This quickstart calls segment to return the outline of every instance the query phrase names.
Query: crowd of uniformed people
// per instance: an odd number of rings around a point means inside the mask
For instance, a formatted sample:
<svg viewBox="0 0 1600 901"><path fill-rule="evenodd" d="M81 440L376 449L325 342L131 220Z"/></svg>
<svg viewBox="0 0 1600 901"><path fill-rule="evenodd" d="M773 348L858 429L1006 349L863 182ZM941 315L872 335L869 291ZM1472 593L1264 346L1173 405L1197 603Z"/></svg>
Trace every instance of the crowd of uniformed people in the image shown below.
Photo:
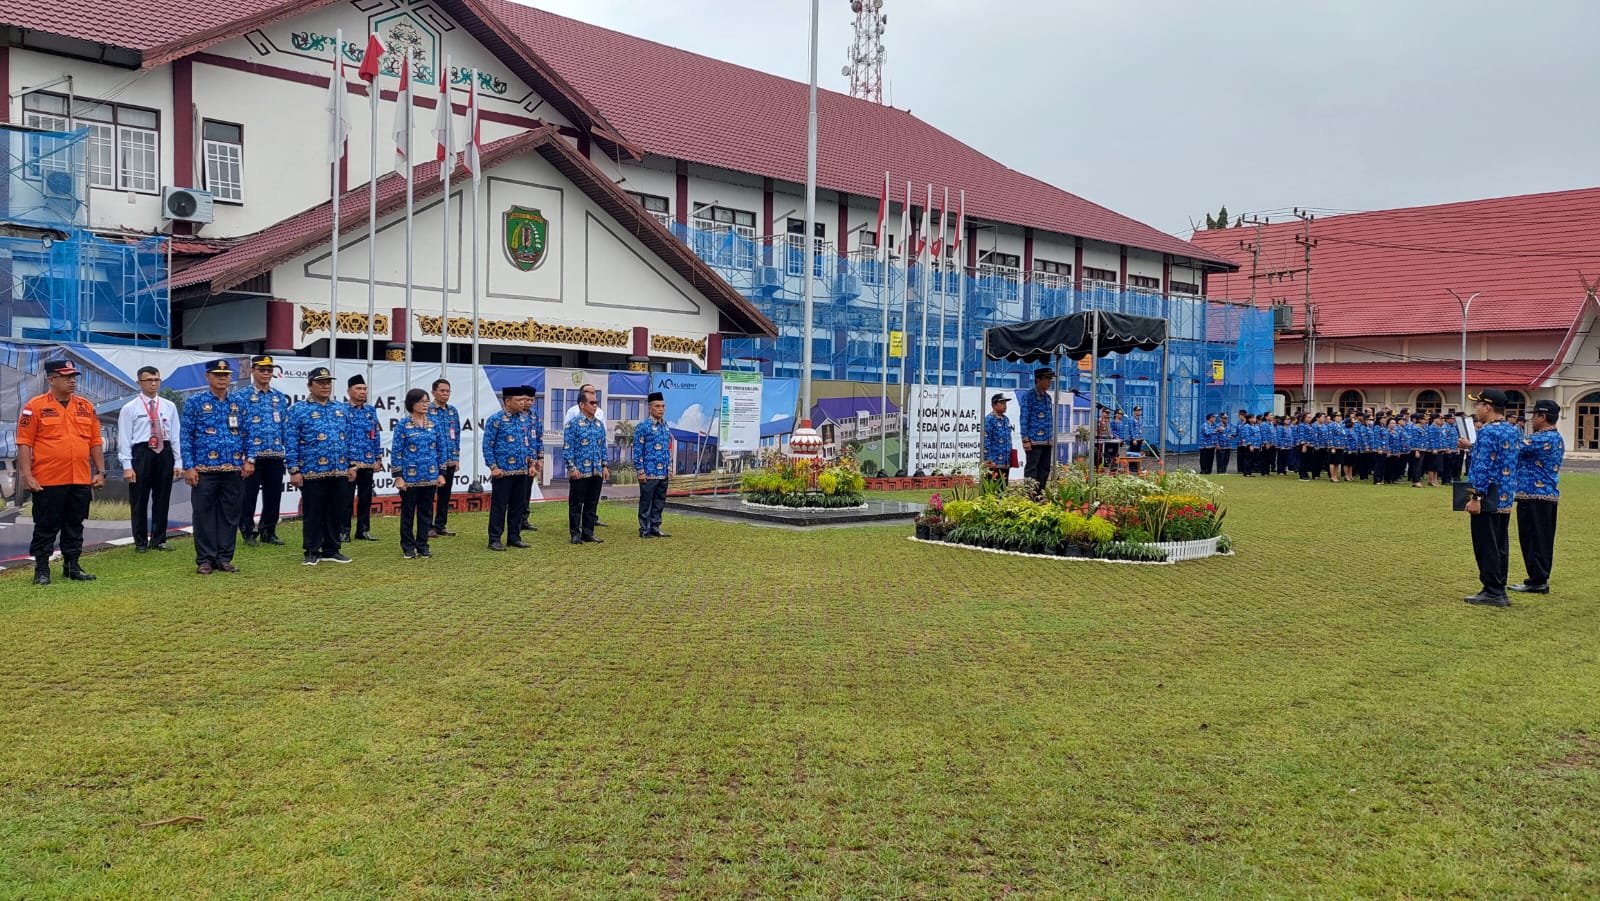
<svg viewBox="0 0 1600 901"><path fill-rule="evenodd" d="M206 388L186 398L181 412L160 394L161 373L148 365L137 372L141 392L119 412L118 450L129 487L135 551L175 551L166 539L170 484L179 477L190 485L196 569L199 574L234 573L238 535L249 546L285 544L277 533L284 476L301 495L303 565L353 562L343 548L353 540L379 541L370 531L373 474L385 468L382 430L362 375L349 378L344 400L334 398L333 373L326 365L309 370L306 397L298 402L271 386L278 364L267 354L251 358L249 383L235 388L233 362L220 358L205 365ZM57 360L44 365L50 390L25 403L18 421L19 474L33 498L35 583L48 586L58 537L66 579L94 580L79 564L91 491L105 484L104 443L93 404L76 394L77 369L71 361ZM401 502L400 552L405 559L432 557L431 538L456 535L447 527L453 484L461 460L461 419L446 379L439 378L426 390L412 387L404 398L405 417L392 428L387 453ZM486 418L480 437L492 484L488 548L527 548L529 495L544 466L544 429L532 386L502 388L502 409ZM601 485L609 477L607 433L594 386L584 384L563 425L563 458L569 483L569 542L593 543ZM650 394L649 415L634 431L634 458L640 480L639 531L641 538L667 538L660 528L670 466L671 439L661 393Z"/></svg>
<svg viewBox="0 0 1600 901"><path fill-rule="evenodd" d="M1460 478L1463 462L1455 410L1426 413L1380 410L1310 413L1292 415L1252 414L1242 410L1233 417L1226 413L1208 415L1200 428L1200 473L1227 474L1231 462L1242 477L1295 474L1302 482L1327 476L1333 482L1371 481L1375 484L1445 485Z"/></svg>

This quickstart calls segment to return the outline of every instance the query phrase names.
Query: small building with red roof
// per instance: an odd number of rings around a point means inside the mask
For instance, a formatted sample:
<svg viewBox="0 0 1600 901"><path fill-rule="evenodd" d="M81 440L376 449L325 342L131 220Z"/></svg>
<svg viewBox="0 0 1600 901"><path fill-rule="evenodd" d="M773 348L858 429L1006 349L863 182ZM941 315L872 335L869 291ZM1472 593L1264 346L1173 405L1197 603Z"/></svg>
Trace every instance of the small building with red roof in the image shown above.
<svg viewBox="0 0 1600 901"><path fill-rule="evenodd" d="M1463 301L1472 298L1465 320L1467 390L1496 387L1509 391L1516 413L1547 397L1562 405L1561 430L1572 450L1600 450L1600 337L1595 328L1600 309L1592 286L1600 284L1600 187L1316 218L1310 222L1310 329L1307 325L1306 224L1298 219L1196 232L1191 242L1238 263L1237 271L1209 274L1205 288L1212 299L1279 309L1274 385L1288 408L1461 409Z"/></svg>

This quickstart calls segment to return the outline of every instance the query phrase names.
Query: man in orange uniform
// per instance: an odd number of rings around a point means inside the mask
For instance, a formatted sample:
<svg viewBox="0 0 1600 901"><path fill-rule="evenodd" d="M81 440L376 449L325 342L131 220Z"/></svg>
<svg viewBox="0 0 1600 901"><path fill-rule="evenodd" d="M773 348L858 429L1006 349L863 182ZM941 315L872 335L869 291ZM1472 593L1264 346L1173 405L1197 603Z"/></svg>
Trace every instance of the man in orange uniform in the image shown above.
<svg viewBox="0 0 1600 901"><path fill-rule="evenodd" d="M17 464L24 486L31 492L35 527L29 551L36 563L34 585L50 585L49 559L59 536L65 579L90 582L96 578L80 569L79 560L83 544L83 524L88 514L93 489L105 486L105 465L101 427L94 405L76 394L79 371L71 361L59 360L44 364L50 391L30 399L22 408L17 429Z"/></svg>

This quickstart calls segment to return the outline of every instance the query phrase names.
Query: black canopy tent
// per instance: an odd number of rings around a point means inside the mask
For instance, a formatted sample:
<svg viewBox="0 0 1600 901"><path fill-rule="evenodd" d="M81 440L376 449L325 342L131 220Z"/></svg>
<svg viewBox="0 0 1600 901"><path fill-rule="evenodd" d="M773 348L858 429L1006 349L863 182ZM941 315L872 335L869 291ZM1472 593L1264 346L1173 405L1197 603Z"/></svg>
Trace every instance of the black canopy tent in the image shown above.
<svg viewBox="0 0 1600 901"><path fill-rule="evenodd" d="M1091 404L1098 404L1098 358L1108 353L1126 353L1136 350L1162 349L1162 384L1158 412L1160 427L1159 453L1164 460L1166 431L1168 358L1166 346L1168 323L1164 318L1140 316L1099 310L1090 310L1059 317L985 329L982 337L986 360L1006 360L1032 363L1050 361L1057 367L1062 356L1077 361L1087 356L1091 358ZM987 399L987 369L985 365L982 392ZM1053 408L1059 408L1059 384L1057 380ZM1091 466L1090 483L1095 479Z"/></svg>

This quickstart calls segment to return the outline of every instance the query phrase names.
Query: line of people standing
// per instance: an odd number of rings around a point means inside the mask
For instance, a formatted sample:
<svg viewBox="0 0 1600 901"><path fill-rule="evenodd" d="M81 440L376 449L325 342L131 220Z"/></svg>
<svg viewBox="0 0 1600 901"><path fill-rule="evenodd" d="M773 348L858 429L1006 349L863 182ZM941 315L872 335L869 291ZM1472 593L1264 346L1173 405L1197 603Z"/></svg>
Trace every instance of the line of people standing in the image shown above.
<svg viewBox="0 0 1600 901"><path fill-rule="evenodd" d="M1365 411L1338 416L1325 413L1306 413L1296 417L1240 412L1234 421L1226 414L1209 414L1200 429L1200 474L1227 474L1231 459L1236 455L1238 472L1245 477L1295 474L1304 482L1327 476L1333 482L1371 481L1375 484L1410 483L1413 487L1438 486L1460 479L1463 461L1458 444L1459 433L1454 412L1415 414Z"/></svg>

